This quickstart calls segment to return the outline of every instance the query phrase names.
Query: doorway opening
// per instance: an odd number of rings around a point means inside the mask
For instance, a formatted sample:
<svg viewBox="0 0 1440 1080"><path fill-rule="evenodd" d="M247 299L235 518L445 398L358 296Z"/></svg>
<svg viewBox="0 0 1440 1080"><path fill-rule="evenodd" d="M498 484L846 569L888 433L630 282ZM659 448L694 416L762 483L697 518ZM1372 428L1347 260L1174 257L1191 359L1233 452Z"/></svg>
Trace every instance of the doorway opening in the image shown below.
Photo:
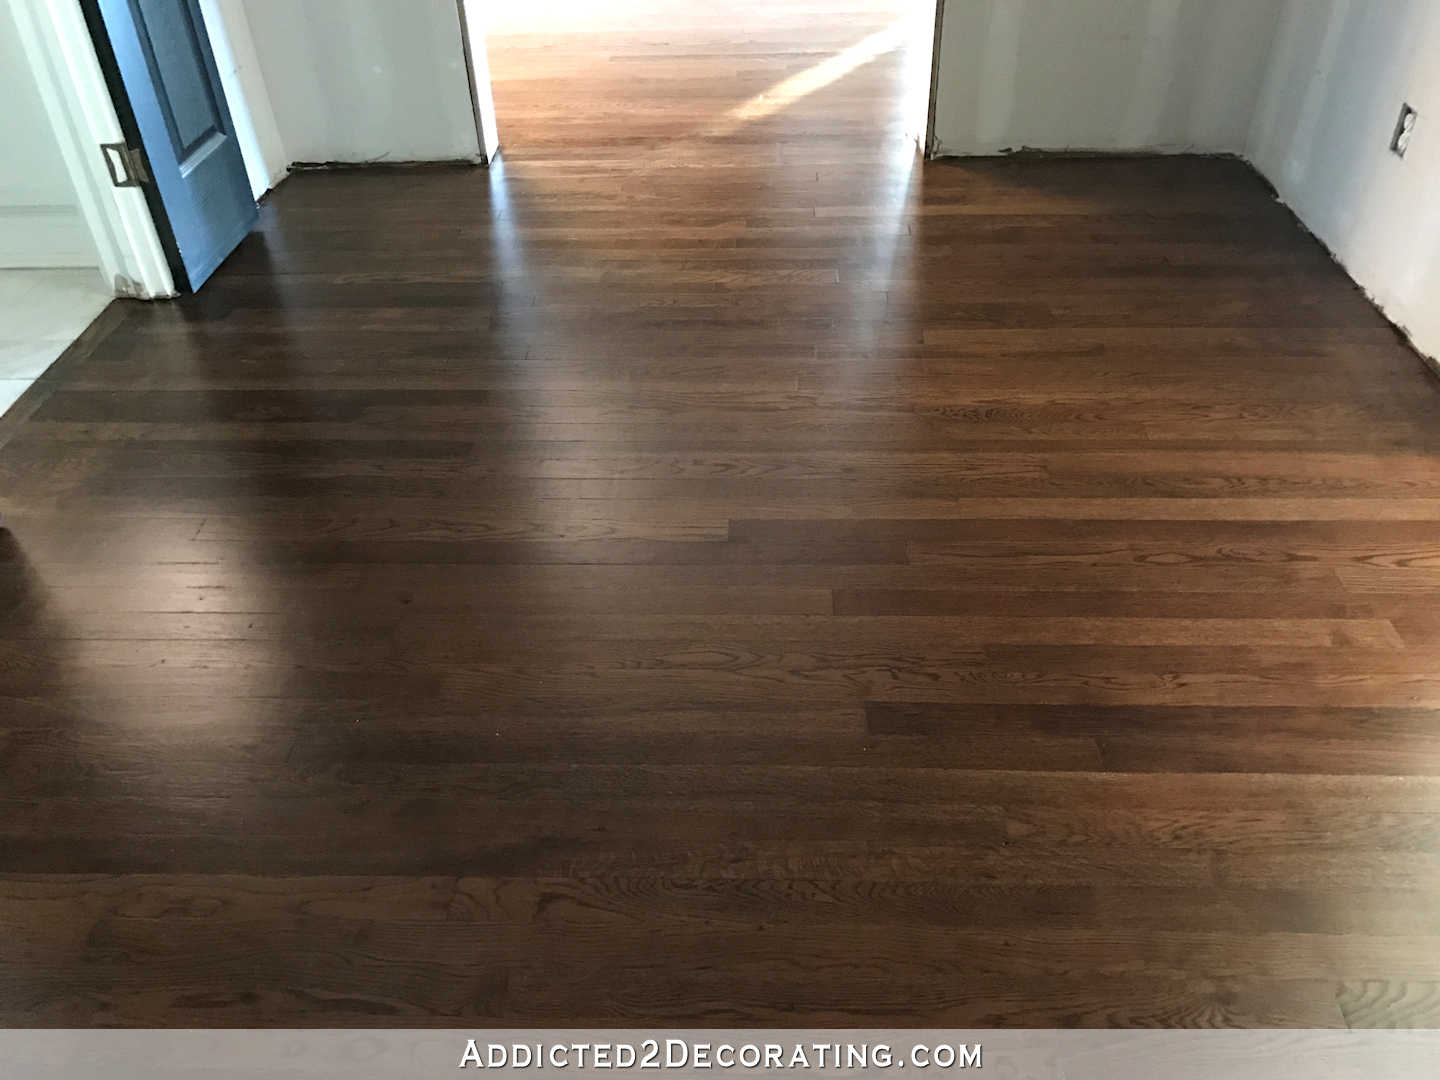
<svg viewBox="0 0 1440 1080"><path fill-rule="evenodd" d="M52 126L41 85L27 55L15 14L7 4L0 3L0 101L0 138L16 151L0 158L0 415L7 411L113 298L114 292L102 274L100 256L58 136Z"/></svg>
<svg viewBox="0 0 1440 1080"><path fill-rule="evenodd" d="M737 0L701 5L683 0L604 1L536 0L531 3L498 7L485 30L501 144L513 160L578 155L613 158L641 151L681 156L699 142L727 141L741 154L746 147L766 147L794 156L808 140L828 135L851 140L857 159L881 144L901 140L924 142L936 16L936 0Z"/></svg>

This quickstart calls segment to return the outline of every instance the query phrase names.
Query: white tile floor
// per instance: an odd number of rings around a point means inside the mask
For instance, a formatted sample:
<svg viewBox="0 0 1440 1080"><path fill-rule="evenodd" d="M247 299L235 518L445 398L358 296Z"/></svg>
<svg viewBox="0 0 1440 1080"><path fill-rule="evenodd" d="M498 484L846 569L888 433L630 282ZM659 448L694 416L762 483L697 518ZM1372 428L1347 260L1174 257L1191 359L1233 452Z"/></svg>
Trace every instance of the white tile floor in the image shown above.
<svg viewBox="0 0 1440 1080"><path fill-rule="evenodd" d="M30 270L0 270L0 416L9 408L31 384L113 299L95 269L38 269Z"/></svg>

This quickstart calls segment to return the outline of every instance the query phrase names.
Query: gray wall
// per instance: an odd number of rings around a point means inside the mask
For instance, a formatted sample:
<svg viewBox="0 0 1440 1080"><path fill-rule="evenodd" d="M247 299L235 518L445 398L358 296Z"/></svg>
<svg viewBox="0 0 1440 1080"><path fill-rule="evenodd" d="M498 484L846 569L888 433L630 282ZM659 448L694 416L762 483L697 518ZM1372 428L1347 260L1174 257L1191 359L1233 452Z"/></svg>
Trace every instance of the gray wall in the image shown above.
<svg viewBox="0 0 1440 1080"><path fill-rule="evenodd" d="M476 159L479 154L456 0L243 0L244 13L287 162L342 162Z"/></svg>
<svg viewBox="0 0 1440 1080"><path fill-rule="evenodd" d="M1057 149L1242 151L1245 144L1283 0L944 0L934 131L942 154L987 154L1022 148Z"/></svg>

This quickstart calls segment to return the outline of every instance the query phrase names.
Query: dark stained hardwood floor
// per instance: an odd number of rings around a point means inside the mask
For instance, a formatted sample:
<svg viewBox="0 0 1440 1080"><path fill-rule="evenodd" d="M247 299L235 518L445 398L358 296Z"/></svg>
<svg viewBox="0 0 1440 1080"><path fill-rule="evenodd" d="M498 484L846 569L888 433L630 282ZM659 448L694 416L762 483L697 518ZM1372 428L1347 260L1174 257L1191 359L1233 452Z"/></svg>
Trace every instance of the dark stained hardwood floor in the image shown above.
<svg viewBox="0 0 1440 1080"><path fill-rule="evenodd" d="M757 3L601 12L565 35L508 18L490 42L505 152L497 167L296 174L272 194L253 235L194 299L114 306L0 424L0 1021L10 1025L1435 1025L1440 1007L1440 390L1366 300L1243 163L1202 159L918 161L903 134L928 45L882 3Z"/></svg>

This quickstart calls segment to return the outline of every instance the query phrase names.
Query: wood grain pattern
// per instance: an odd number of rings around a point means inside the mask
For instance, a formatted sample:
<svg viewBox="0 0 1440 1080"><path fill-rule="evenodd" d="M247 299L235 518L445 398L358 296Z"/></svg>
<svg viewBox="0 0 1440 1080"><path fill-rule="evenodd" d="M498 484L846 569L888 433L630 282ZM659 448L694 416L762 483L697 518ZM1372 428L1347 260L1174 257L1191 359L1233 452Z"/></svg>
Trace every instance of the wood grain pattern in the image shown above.
<svg viewBox="0 0 1440 1080"><path fill-rule="evenodd" d="M168 305L115 304L0 425L0 1023L47 1025L1432 1025L1440 1004L1440 393L1378 314L1245 166L1221 159L917 161L900 103L929 60L924 32L792 100L793 78L894 24L906 9L883 1L695 4L587 5L565 29L505 10L489 41L505 149L496 168L297 174L267 201L260 228L197 296Z"/></svg>

